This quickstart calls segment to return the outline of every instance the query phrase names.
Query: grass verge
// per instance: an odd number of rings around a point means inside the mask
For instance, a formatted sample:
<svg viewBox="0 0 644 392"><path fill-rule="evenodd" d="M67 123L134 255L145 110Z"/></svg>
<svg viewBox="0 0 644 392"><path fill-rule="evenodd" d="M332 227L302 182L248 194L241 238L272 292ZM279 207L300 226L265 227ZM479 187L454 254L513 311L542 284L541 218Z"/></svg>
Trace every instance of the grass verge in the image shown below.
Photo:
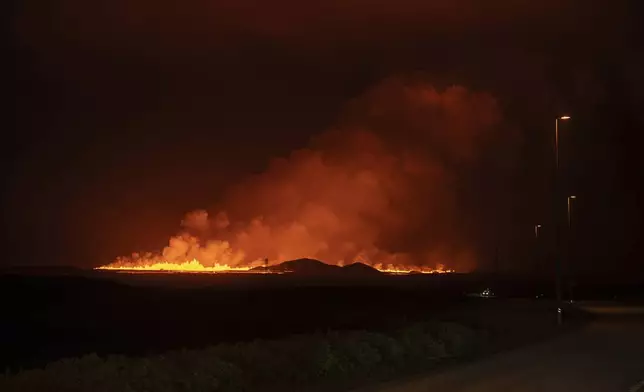
<svg viewBox="0 0 644 392"><path fill-rule="evenodd" d="M85 391L98 392L181 391L200 392L313 390L331 387L336 390L345 385L354 384L362 380L383 380L427 368L448 358L463 356L476 352L484 338L474 330L455 323L435 322L423 322L388 333L360 331L338 332L295 336L278 340L270 340L218 345L203 349L175 351L162 355L140 358L117 356L100 357L95 354L53 362L42 369L26 370L0 377L0 390L7 392L55 391L68 392Z"/></svg>

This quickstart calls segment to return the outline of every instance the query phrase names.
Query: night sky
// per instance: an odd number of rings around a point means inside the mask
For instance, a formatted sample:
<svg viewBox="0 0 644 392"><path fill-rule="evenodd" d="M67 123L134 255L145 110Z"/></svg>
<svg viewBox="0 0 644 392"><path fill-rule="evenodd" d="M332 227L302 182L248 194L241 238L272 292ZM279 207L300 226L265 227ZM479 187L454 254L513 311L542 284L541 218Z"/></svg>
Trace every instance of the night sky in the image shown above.
<svg viewBox="0 0 644 392"><path fill-rule="evenodd" d="M392 157L407 157L420 168L437 168L436 177L404 177L405 196L385 198L396 214L353 214L361 237L372 220L378 247L394 252L454 247L473 253L469 268L532 272L544 269L534 255L534 223L543 223L545 242L552 242L551 192L553 119L567 113L574 118L562 126L561 154L563 193L578 195L574 213L577 272L621 271L644 272L640 183L644 180L640 135L644 126L644 51L640 41L642 8L638 1L615 0L601 5L581 0L509 1L454 0L344 1L307 2L283 0L269 2L188 0L177 4L144 0L83 1L79 0L26 0L12 4L12 53L15 59L15 121L5 136L4 254L0 263L10 265L72 265L91 268L137 250L159 251L178 230L185 213L197 209L237 211L242 220L246 211L269 216L280 199L270 180L289 182L299 164L318 152L344 168L352 164L351 156L365 150L351 135L358 129L373 133ZM447 103L473 124L443 122L408 109L427 101L410 98L434 91L442 97L455 84L465 92ZM286 168L274 168L271 160L281 157ZM493 117L493 130L478 131ZM299 158L290 152L305 149ZM379 175L390 169L378 165ZM275 219L291 219L286 213Z"/></svg>

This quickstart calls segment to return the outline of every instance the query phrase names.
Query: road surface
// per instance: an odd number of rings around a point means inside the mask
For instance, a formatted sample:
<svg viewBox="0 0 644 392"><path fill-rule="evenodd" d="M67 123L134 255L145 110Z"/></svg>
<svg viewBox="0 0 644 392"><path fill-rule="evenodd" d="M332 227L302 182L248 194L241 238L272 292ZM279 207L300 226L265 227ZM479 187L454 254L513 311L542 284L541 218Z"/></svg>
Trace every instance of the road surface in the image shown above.
<svg viewBox="0 0 644 392"><path fill-rule="evenodd" d="M367 392L557 392L561 391L572 392L644 392L644 317L632 315L635 313L644 313L644 308L624 308L612 306L595 306L593 312L604 314L595 321L579 330L539 344L495 355L486 359L455 367L443 371L400 383L394 383L371 389Z"/></svg>

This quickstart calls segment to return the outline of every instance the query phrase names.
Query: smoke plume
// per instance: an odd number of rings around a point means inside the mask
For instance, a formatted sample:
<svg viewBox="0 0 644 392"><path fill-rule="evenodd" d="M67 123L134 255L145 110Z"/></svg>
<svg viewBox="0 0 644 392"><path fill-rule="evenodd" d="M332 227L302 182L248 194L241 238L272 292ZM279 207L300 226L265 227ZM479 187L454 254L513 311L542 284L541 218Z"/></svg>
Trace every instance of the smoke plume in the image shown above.
<svg viewBox="0 0 644 392"><path fill-rule="evenodd" d="M460 201L466 173L476 166L479 155L495 137L501 125L501 112L492 96L455 86L440 91L425 82L415 79L391 78L352 101L336 126L312 140L308 148L294 151L288 157L275 159L264 173L250 177L231 188L223 199L211 209L189 213L183 222L184 233L172 239L160 259L176 262L197 259L205 264L218 261L234 266L267 260L273 263L296 258L308 257L341 264L360 260L371 264L436 266L442 265L459 270L471 270L476 262L476 252L467 234L471 221Z"/></svg>

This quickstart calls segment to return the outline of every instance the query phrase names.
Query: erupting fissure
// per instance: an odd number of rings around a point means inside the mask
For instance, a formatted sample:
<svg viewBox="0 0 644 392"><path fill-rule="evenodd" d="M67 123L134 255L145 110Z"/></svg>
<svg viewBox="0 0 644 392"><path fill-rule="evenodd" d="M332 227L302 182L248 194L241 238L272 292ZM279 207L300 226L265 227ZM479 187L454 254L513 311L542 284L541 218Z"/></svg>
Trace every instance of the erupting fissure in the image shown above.
<svg viewBox="0 0 644 392"><path fill-rule="evenodd" d="M268 257L260 258L248 257L244 251L236 250L226 241L212 240L202 244L197 237L185 233L171 238L168 245L161 254L145 253L135 253L128 257L119 257L114 262L95 268L101 270L112 270L122 272L162 272L185 273L285 273L284 268L273 268L284 262L288 261L289 257L281 256L269 261ZM368 252L359 252L352 260L369 266L381 272L391 274L419 273L430 274L455 272L438 263L434 268L430 267L391 262L372 262ZM348 264L345 259L333 263L324 263L341 267ZM381 252L380 257L388 257L391 261L403 255L387 255ZM194 220L195 216L204 217L206 213L201 214L192 213L188 215ZM298 254L294 252L293 254L297 259Z"/></svg>
<svg viewBox="0 0 644 392"><path fill-rule="evenodd" d="M212 273L217 272L240 272L249 271L252 267L234 267L227 264L222 264L216 263L209 267L204 265L194 258L193 260L181 263L157 262L151 264L135 265L118 265L118 263L114 263L99 267L97 269L107 270L130 271L157 271L180 272L187 272L191 273L208 272Z"/></svg>
<svg viewBox="0 0 644 392"><path fill-rule="evenodd" d="M216 263L211 266L204 266L199 260L194 259L183 263L155 262L148 264L134 264L130 263L124 264L116 262L103 266L97 267L98 270L112 270L122 272L163 272L186 273L229 273L233 272L258 273L276 273L268 269L261 269L253 270L253 266L231 266L227 264L222 264ZM381 272L389 274L408 274L412 273L433 274L454 273L454 270L445 269L444 265L439 265L435 268L431 268L422 266L399 266L388 264L377 263L370 266Z"/></svg>
<svg viewBox="0 0 644 392"><path fill-rule="evenodd" d="M476 265L476 244L471 241L471 234L476 228L476 217L467 206L481 201L472 198L468 181L477 173L477 164L485 149L501 135L502 113L493 97L456 85L440 91L420 79L394 77L384 81L350 103L338 124L312 140L308 147L292 152L289 156L273 160L263 173L241 180L223 193L218 203L212 206L213 216L204 210L193 211L184 218L180 235L171 238L168 246L159 254L135 254L99 268L124 271L221 272L270 272L272 267L282 262L309 258L340 266L358 261L388 274L421 273L468 272Z"/></svg>

